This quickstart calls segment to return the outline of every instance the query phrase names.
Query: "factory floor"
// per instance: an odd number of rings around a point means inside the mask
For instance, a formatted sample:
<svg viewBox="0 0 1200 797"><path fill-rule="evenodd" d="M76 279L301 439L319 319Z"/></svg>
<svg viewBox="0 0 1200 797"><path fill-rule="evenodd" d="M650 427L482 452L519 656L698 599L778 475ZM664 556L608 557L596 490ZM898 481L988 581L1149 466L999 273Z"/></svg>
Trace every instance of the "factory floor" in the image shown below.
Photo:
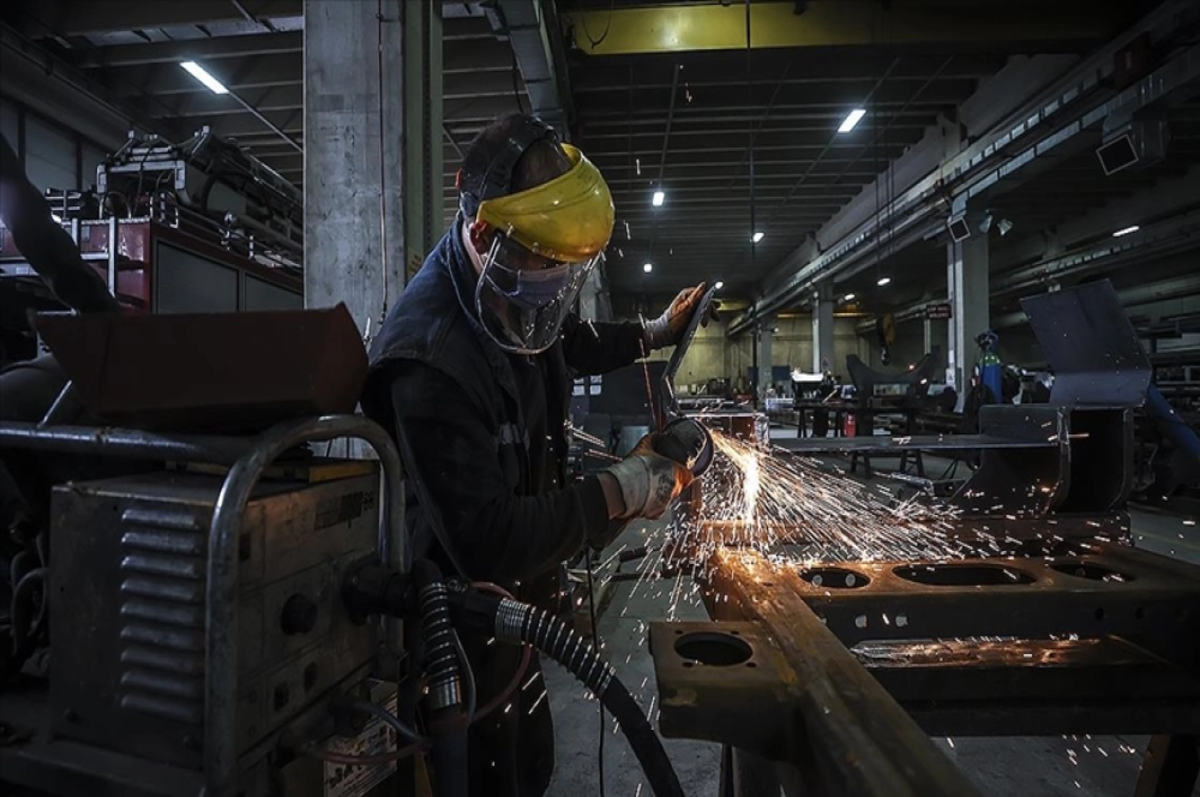
<svg viewBox="0 0 1200 797"><path fill-rule="evenodd" d="M1071 738L1058 737L936 738L934 743L961 767L985 797L1133 797L1147 737L1104 736ZM657 711L653 664L645 641L649 621L671 619L708 619L703 608L696 601L678 600L672 611L671 582L638 583L616 583L614 596L598 625L606 658L615 665L618 675L645 706ZM563 669L548 663L545 675L556 728L557 766L548 797L581 797L599 794L598 749L600 722L597 703ZM1200 533L1174 516L1131 510L1132 531L1138 546L1200 564ZM720 747L713 744L665 739L666 748L688 797L717 797ZM617 797L648 797L639 766L622 735L614 733L610 717L604 737L605 794ZM634 548L655 532L654 523L628 530L612 549L624 544ZM1192 793L1200 797L1200 784Z"/></svg>

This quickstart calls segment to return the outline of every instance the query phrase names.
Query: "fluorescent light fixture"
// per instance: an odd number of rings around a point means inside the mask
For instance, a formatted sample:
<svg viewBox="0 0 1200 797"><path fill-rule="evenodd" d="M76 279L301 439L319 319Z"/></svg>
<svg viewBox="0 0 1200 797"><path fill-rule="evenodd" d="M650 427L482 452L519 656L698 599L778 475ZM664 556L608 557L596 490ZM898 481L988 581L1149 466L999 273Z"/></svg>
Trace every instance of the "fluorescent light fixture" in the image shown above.
<svg viewBox="0 0 1200 797"><path fill-rule="evenodd" d="M643 266L643 271L646 273L651 273L653 269L652 263L646 262Z"/></svg>
<svg viewBox="0 0 1200 797"><path fill-rule="evenodd" d="M723 281L720 281L716 282L714 287L718 290L719 290L723 289L724 285Z"/></svg>
<svg viewBox="0 0 1200 797"><path fill-rule="evenodd" d="M1141 228L1137 225L1133 225L1128 227L1121 229L1113 233L1113 237L1121 237L1130 234L1139 230Z"/></svg>
<svg viewBox="0 0 1200 797"><path fill-rule="evenodd" d="M847 293L843 298L844 302L848 302L852 301L856 298L856 294L852 293Z"/></svg>
<svg viewBox="0 0 1200 797"><path fill-rule="evenodd" d="M659 207L663 205L665 200L665 193L661 189L654 191L652 199L652 205L655 207Z"/></svg>
<svg viewBox="0 0 1200 797"><path fill-rule="evenodd" d="M847 133L851 132L866 114L866 110L859 108L851 111L838 128L838 133Z"/></svg>
<svg viewBox="0 0 1200 797"><path fill-rule="evenodd" d="M228 93L228 89L218 80L197 63L193 61L180 62L180 66L202 84L215 94L223 95Z"/></svg>
<svg viewBox="0 0 1200 797"><path fill-rule="evenodd" d="M891 277L883 276L878 279L876 285L882 287L888 285L891 281Z"/></svg>
<svg viewBox="0 0 1200 797"><path fill-rule="evenodd" d="M755 231L752 236L752 242L756 243L760 242L764 237L764 232L760 231Z"/></svg>

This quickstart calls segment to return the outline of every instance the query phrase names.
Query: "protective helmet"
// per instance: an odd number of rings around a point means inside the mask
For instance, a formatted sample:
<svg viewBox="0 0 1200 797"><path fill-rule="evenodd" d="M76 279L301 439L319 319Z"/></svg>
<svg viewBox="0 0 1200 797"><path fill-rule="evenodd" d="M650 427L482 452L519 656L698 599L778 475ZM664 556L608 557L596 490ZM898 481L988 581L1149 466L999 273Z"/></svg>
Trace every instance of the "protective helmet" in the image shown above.
<svg viewBox="0 0 1200 797"><path fill-rule="evenodd" d="M492 339L505 351L535 355L553 344L583 285L602 258L614 225L614 211L610 192L598 169L574 146L560 145L571 166L567 172L545 183L517 193L506 194L516 162L534 141L545 140L558 144L554 130L540 120L526 119L485 173L480 197L465 189L460 199L464 212L492 226L497 231L476 287L476 309Z"/></svg>

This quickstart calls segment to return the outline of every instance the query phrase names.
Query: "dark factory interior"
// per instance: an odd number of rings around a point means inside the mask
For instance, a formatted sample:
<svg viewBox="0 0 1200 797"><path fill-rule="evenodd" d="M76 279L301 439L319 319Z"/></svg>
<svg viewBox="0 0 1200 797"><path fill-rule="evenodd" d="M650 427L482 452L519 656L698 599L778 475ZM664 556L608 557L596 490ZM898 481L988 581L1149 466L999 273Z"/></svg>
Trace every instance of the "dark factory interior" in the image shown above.
<svg viewBox="0 0 1200 797"><path fill-rule="evenodd" d="M1200 797L1200 2L1179 0L6 0L0 9L0 790L27 797Z"/></svg>

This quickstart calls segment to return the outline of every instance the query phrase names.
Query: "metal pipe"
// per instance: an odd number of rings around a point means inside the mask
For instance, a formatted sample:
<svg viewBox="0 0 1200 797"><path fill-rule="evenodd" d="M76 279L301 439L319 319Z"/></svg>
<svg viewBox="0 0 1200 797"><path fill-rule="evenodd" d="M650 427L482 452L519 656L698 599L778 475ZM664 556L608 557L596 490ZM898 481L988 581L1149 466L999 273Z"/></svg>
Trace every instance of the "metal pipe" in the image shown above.
<svg viewBox="0 0 1200 797"><path fill-rule="evenodd" d="M282 453L301 443L347 437L369 442L381 462L384 480L379 540L381 564L399 570L402 564L403 507L401 462L396 448L383 428L361 416L338 415L299 420L277 425L260 436L249 451L234 463L225 480L214 508L209 536L206 593L205 732L204 749L206 793L210 797L227 797L236 791L237 742L236 737L238 625L237 599L239 537L242 517L254 489L266 468ZM400 638L388 640L398 644Z"/></svg>
<svg viewBox="0 0 1200 797"><path fill-rule="evenodd" d="M55 400L38 425L44 427L70 418L77 414L82 407L73 381L68 381L64 386Z"/></svg>
<svg viewBox="0 0 1200 797"><path fill-rule="evenodd" d="M231 464L237 461L253 442L252 438L188 435L163 435L136 430L63 425L40 426L34 423L0 422L0 447L31 449L62 453L98 454L139 459L201 462L212 464Z"/></svg>
<svg viewBox="0 0 1200 797"><path fill-rule="evenodd" d="M118 224L117 216L113 215L108 218L108 247L107 270L107 281L109 292L116 298L117 290Z"/></svg>
<svg viewBox="0 0 1200 797"><path fill-rule="evenodd" d="M264 116L257 108L243 99L234 90L228 90L228 95L233 98L240 104L260 122L268 128L302 155L304 153L303 146L283 130Z"/></svg>

